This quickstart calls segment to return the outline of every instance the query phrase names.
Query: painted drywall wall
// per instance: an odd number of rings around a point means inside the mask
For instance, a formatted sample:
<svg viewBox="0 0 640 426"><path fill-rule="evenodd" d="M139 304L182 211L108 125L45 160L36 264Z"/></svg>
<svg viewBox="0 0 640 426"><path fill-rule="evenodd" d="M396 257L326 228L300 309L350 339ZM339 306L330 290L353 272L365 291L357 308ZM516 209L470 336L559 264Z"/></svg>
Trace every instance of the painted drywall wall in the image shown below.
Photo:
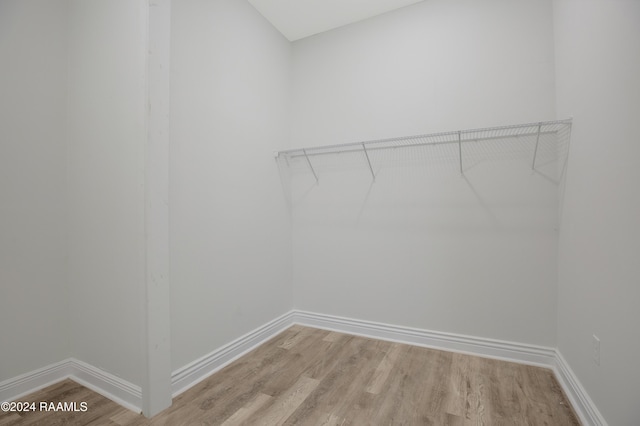
<svg viewBox="0 0 640 426"><path fill-rule="evenodd" d="M3 0L0 4L0 152L0 322L3 326L0 348L0 382L69 357L69 347L66 335L66 219L66 147L65 138L66 104L66 10L64 1L37 1Z"/></svg>
<svg viewBox="0 0 640 426"><path fill-rule="evenodd" d="M177 369L201 357L291 309L291 230L279 174L273 156L273 151L287 145L289 135L290 45L248 2L235 0L213 1L194 0L175 2L172 6L171 85L170 209L172 364Z"/></svg>
<svg viewBox="0 0 640 426"><path fill-rule="evenodd" d="M74 357L140 386L142 363L142 303L144 279L144 146L147 136L145 124L146 104L146 0L113 0L87 1L69 1L68 141L69 222L69 284L68 291L71 350Z"/></svg>
<svg viewBox="0 0 640 426"><path fill-rule="evenodd" d="M145 372L142 384L142 411L145 416L150 417L160 412L171 405L171 354L170 331L171 327L170 308L171 296L169 276L169 155L170 133L170 46L171 0L156 0L149 2L148 15L148 62L147 66L148 90L148 136L145 146L145 270L146 285L144 297L144 352Z"/></svg>
<svg viewBox="0 0 640 426"><path fill-rule="evenodd" d="M295 42L293 46L293 81L292 144L308 146L472 128L554 119L554 93L553 42L550 1L517 1L494 0L479 2L468 0L430 0L361 22Z"/></svg>
<svg viewBox="0 0 640 426"><path fill-rule="evenodd" d="M636 425L640 416L637 385L640 380L640 341L638 337L640 290L640 193L638 186L640 171L635 160L640 154L639 136L637 124L640 109L640 2L617 0L606 1L556 0L554 4L557 80L557 110L559 114L574 116L570 157L568 167L560 237L558 347L608 423L612 425ZM593 360L592 337L595 333L601 342L599 367Z"/></svg>
<svg viewBox="0 0 640 426"><path fill-rule="evenodd" d="M293 168L292 181L294 306L300 309L414 327L551 346L555 345L558 200L558 174L547 176L531 170L532 140L480 145L468 150L464 176L460 175L456 149L375 152L371 160L377 175L374 185L363 155L330 159L314 158L319 176L318 186L304 166ZM430 0L356 24L298 41L293 46L292 145L301 147L424 133L555 119L554 76L551 2L469 1Z"/></svg>

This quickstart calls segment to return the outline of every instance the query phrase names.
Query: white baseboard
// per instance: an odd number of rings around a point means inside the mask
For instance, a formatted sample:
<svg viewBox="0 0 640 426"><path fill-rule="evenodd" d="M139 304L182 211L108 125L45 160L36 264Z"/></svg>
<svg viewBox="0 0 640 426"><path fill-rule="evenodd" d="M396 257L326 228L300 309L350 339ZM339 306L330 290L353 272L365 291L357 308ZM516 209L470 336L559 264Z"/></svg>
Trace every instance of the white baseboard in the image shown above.
<svg viewBox="0 0 640 426"><path fill-rule="evenodd" d="M23 396L51 385L71 376L72 372L71 360L67 359L4 381L0 383L0 401L15 401Z"/></svg>
<svg viewBox="0 0 640 426"><path fill-rule="evenodd" d="M5 381L0 384L0 401L15 401L23 396L41 389L66 379L71 379L84 386L127 408L137 412L141 412L141 388L111 374L76 359L70 358Z"/></svg>
<svg viewBox="0 0 640 426"><path fill-rule="evenodd" d="M142 405L142 396L141 387L81 361L73 358L70 360L72 371L69 377L78 383L133 411L140 413Z"/></svg>
<svg viewBox="0 0 640 426"><path fill-rule="evenodd" d="M553 348L464 335L432 331L341 317L301 311L294 311L294 322L303 325L384 340L474 355L549 368L553 368L555 359L555 349Z"/></svg>
<svg viewBox="0 0 640 426"><path fill-rule="evenodd" d="M287 328L294 324L293 319L293 312L291 311L252 331L224 346L177 370L172 373L172 397L176 396L190 388L208 377L228 364L272 338L279 334Z"/></svg>
<svg viewBox="0 0 640 426"><path fill-rule="evenodd" d="M560 352L556 349L556 363L554 367L554 371L557 378L564 391L577 414L584 425L603 426L609 426L605 420L568 364Z"/></svg>

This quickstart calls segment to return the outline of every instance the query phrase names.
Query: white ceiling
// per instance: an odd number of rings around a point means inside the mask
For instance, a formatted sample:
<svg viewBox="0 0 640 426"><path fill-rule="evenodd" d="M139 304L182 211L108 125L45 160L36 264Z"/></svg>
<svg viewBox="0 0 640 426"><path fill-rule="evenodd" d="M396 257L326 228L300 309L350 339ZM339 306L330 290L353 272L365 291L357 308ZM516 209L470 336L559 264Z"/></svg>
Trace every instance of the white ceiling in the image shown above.
<svg viewBox="0 0 640 426"><path fill-rule="evenodd" d="M412 4L417 3L424 0L249 0L249 2L289 40L294 41L315 34L352 23Z"/></svg>

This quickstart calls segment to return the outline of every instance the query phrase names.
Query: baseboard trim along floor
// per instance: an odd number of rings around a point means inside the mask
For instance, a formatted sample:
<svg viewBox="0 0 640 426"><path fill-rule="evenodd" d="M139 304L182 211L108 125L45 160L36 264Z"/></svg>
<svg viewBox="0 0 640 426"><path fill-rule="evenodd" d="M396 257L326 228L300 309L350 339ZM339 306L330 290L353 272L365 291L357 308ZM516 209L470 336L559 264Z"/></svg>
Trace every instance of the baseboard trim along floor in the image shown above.
<svg viewBox="0 0 640 426"><path fill-rule="evenodd" d="M556 378L560 384L573 407L580 420L584 425L603 426L609 426L603 417L570 367L560 352L556 349L556 357L555 364L553 368Z"/></svg>
<svg viewBox="0 0 640 426"><path fill-rule="evenodd" d="M456 334L439 332L354 319L315 313L298 311L294 313L294 321L301 325L378 339L456 352L514 362L550 368L554 365L555 353L554 348Z"/></svg>
<svg viewBox="0 0 640 426"><path fill-rule="evenodd" d="M267 323L172 373L172 397L176 396L202 381L235 360L296 324L378 339L509 361L518 363L545 367L552 370L583 424L597 426L607 426L606 422L559 351L555 348L412 328L323 314L293 310ZM66 378L70 378L129 409L139 412L142 400L140 387L76 359L71 358L0 383L0 401L13 400Z"/></svg>
<svg viewBox="0 0 640 426"><path fill-rule="evenodd" d="M79 360L75 359L70 359L72 372L69 378L129 409L136 412L141 412L142 402L142 394L141 387L133 384L127 381Z"/></svg>
<svg viewBox="0 0 640 426"><path fill-rule="evenodd" d="M141 388L127 381L74 358L70 358L0 383L0 401L14 401L25 395L29 394L66 379L71 379L125 407L136 412L141 412Z"/></svg>
<svg viewBox="0 0 640 426"><path fill-rule="evenodd" d="M67 359L4 381L0 383L0 402L17 400L21 397L46 387L71 376L72 372L71 360Z"/></svg>
<svg viewBox="0 0 640 426"><path fill-rule="evenodd" d="M172 373L172 397L175 397L208 377L228 364L274 337L294 324L293 317L295 312L291 311L248 333L220 348L204 356L177 370Z"/></svg>

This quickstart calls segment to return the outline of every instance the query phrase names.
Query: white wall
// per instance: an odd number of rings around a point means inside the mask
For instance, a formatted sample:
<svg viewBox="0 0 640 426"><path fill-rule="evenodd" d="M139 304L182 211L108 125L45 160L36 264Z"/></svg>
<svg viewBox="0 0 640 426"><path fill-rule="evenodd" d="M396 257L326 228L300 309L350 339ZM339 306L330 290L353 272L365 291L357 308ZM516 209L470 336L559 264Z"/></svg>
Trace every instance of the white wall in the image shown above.
<svg viewBox="0 0 640 426"><path fill-rule="evenodd" d="M230 0L174 2L172 18L171 218L172 366L178 368L294 307L302 309L430 329L549 345L557 345L610 424L633 424L640 415L635 399L640 345L637 341L640 211L637 132L632 124L640 114L640 2L555 0L552 25L551 2L433 0L294 43L293 48L245 1ZM13 325L2 333L0 381L72 356L140 385L143 365L144 225L144 159L146 99L146 1L4 1L0 2L0 196L0 323ZM291 202L293 232L272 151L289 145L306 146L427 132L551 119L574 116L573 143L565 193L558 264L557 178L550 166L530 173L525 149L495 158L508 144L484 145L468 152L464 178L458 174L452 152L407 151L408 156L372 154L378 178L372 186L363 157L347 156L337 167L325 162L317 187L307 170L293 169ZM592 362L591 334L602 340L601 366Z"/></svg>
<svg viewBox="0 0 640 426"><path fill-rule="evenodd" d="M144 146L146 139L145 117L146 109L146 1L108 0L94 1L74 0L69 2L69 72L68 76L69 146L68 170L69 188L69 318L72 353L74 357L138 385L141 381L143 335L141 310L144 281Z"/></svg>
<svg viewBox="0 0 640 426"><path fill-rule="evenodd" d="M574 115L574 122L560 238L558 347L610 425L636 425L640 416L637 385L640 381L640 340L638 336L640 292L640 191L638 187L640 172L636 160L640 155L639 134L637 124L640 110L640 2L619 0L556 0L554 4L558 115ZM598 367L592 360L592 334L601 339L601 363Z"/></svg>
<svg viewBox="0 0 640 426"><path fill-rule="evenodd" d="M244 0L174 1L172 10L171 85L170 210L172 360L175 370L291 309L291 231L282 189L272 152L288 144L290 44Z"/></svg>
<svg viewBox="0 0 640 426"><path fill-rule="evenodd" d="M40 1L4 0L0 3L0 141L0 322L3 326L0 348L0 382L70 356L66 335L66 299L65 295L66 267L66 244L65 207L67 198L65 169L66 159L65 134L66 108L66 10L64 1Z"/></svg>
<svg viewBox="0 0 640 426"><path fill-rule="evenodd" d="M416 150L401 158L398 151L372 157L378 175L373 186L364 158L358 158L359 164L319 165L320 185L316 186L304 167L293 170L293 256L294 306L300 309L421 328L554 346L556 325L556 278L558 186L539 173L532 173L528 150L512 155L510 144L478 145L462 178L457 170L457 152ZM554 119L554 76L551 2L430 0L353 25L295 42L293 52L292 146L307 146ZM492 152L507 153L498 159L486 157Z"/></svg>
<svg viewBox="0 0 640 426"><path fill-rule="evenodd" d="M554 119L554 90L553 41L550 0L539 1L471 0L429 0L358 23L295 42L293 52L293 76L292 143L296 146L309 146L442 131Z"/></svg>

